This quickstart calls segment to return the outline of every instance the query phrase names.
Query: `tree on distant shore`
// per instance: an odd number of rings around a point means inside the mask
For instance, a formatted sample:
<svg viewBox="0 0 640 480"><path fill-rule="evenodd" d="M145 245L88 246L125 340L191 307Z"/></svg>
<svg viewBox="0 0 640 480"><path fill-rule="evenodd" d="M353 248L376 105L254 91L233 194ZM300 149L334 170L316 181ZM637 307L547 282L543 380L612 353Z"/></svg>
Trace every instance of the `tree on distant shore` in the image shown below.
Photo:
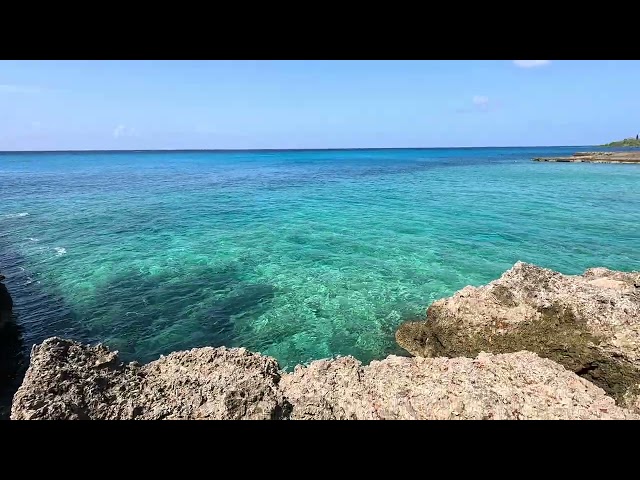
<svg viewBox="0 0 640 480"><path fill-rule="evenodd" d="M602 146L607 147L633 147L640 148L640 133L635 136L635 139L633 136L622 139L624 140L619 140L602 145Z"/></svg>

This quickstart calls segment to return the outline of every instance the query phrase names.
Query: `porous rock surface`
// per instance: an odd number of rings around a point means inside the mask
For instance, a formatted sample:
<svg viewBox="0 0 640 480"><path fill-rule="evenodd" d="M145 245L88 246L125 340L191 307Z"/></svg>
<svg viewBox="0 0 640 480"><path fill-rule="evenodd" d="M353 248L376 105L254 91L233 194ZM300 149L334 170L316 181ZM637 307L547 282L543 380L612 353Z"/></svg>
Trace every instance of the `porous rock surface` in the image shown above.
<svg viewBox="0 0 640 480"><path fill-rule="evenodd" d="M481 352L505 353L527 350L553 360L601 387L621 404L631 407L638 405L637 398L640 381L640 272L619 272L601 268L588 269L583 275L566 275L530 264L518 262L498 279L482 287L465 287L451 297L436 301L428 308L426 321L403 323L395 333L398 344L413 355L427 357L474 357Z"/></svg>
<svg viewBox="0 0 640 480"><path fill-rule="evenodd" d="M571 419L621 419L638 417L615 405L614 400L606 395L604 391L552 361L524 351L510 354L480 354L476 359L464 358L412 358L392 356L364 367L352 357L316 361L305 367L297 367L293 373L283 377L280 386L293 407L291 419Z"/></svg>
<svg viewBox="0 0 640 480"><path fill-rule="evenodd" d="M287 405L277 385L280 378L278 364L274 359L240 349L214 348L208 347L173 353L143 366L133 363L126 365L118 361L117 353L102 345L92 346L53 337L34 347L31 354L31 363L21 386L15 395L12 406L11 419L270 419L286 414Z"/></svg>
<svg viewBox="0 0 640 480"><path fill-rule="evenodd" d="M623 419L640 417L619 407L599 388L553 362L528 352L498 355L482 354L475 358L409 358L392 356L365 366L351 357L317 361L288 374L281 372L275 359L239 349L213 348L209 347L174 353L144 366L120 363L116 353L101 345L91 346L57 338L52 338L33 348L30 366L23 383L14 397L11 419L20 419L459 419Z"/></svg>

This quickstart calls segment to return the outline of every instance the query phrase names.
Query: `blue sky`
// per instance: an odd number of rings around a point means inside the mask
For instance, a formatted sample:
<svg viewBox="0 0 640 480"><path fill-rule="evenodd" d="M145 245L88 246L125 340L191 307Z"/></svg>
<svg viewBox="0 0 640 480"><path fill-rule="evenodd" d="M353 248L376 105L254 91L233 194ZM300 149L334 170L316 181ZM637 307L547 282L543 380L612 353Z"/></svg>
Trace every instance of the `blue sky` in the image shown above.
<svg viewBox="0 0 640 480"><path fill-rule="evenodd" d="M640 61L510 60L440 61L0 61L0 150L51 150L116 149L425 147L478 146L577 145L599 144L640 133Z"/></svg>

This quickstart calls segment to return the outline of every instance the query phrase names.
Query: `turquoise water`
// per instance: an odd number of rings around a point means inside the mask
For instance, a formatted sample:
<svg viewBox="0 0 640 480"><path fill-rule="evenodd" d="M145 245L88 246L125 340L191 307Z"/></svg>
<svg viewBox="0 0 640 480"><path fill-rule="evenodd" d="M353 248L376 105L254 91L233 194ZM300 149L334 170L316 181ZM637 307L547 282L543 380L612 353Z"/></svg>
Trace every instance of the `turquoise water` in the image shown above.
<svg viewBox="0 0 640 480"><path fill-rule="evenodd" d="M395 328L404 320L423 316L428 304L465 286L487 283L520 260L572 274L597 265L622 270L640 269L640 166L532 163L533 156L569 154L585 148L564 148L198 152L40 153L0 154L0 269L7 275L26 349L52 334L106 344L120 351L125 360L150 361L173 350L208 345L242 346L276 357L283 367L339 354L351 354L366 362L398 351L393 338Z"/></svg>

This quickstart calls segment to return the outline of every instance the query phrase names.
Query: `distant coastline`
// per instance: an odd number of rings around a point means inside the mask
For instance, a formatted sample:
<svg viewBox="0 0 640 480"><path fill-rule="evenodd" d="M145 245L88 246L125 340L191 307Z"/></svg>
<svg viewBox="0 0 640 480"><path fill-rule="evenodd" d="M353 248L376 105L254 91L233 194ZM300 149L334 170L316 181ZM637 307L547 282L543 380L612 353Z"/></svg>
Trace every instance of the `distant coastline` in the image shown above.
<svg viewBox="0 0 640 480"><path fill-rule="evenodd" d="M159 153L204 152L214 153L217 152L265 152L300 151L304 152L309 151L352 151L356 150L365 151L400 150L438 150L477 149L520 149L543 148L574 148L578 149L587 148L596 148L601 147L598 145L530 145L526 146L461 146L439 147L348 147L326 148L289 148L219 149L115 149L111 150L107 149L73 150L0 150L0 154L51 154L62 153L66 154L83 153L107 153L111 154L120 153Z"/></svg>
<svg viewBox="0 0 640 480"><path fill-rule="evenodd" d="M640 147L640 139L636 138L629 138L622 140L611 142L601 146L604 147L631 147L636 148Z"/></svg>

